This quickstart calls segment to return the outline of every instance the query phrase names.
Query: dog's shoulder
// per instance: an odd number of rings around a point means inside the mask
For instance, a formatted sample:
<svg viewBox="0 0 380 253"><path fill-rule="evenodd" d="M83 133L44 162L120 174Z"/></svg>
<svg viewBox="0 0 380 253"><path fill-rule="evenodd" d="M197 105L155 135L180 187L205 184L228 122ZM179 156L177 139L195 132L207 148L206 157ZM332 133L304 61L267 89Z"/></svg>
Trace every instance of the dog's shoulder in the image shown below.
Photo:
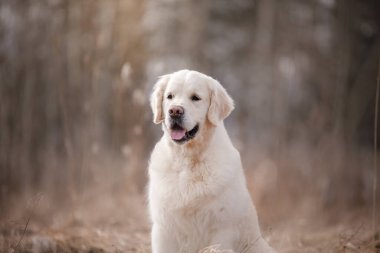
<svg viewBox="0 0 380 253"><path fill-rule="evenodd" d="M150 156L149 165L149 170L158 170L162 169L168 164L171 162L170 151L170 150L164 137L162 137L155 145L152 152Z"/></svg>

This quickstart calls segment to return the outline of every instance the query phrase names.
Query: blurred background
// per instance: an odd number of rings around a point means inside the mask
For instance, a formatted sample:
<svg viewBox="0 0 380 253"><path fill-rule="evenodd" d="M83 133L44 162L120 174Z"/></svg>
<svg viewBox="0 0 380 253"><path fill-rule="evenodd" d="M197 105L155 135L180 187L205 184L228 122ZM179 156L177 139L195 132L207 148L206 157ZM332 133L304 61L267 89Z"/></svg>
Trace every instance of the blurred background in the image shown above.
<svg viewBox="0 0 380 253"><path fill-rule="evenodd" d="M38 232L47 227L63 228L63 224L81 224L96 212L97 219L88 224L109 224L109 217L134 217L135 223L129 234L143 233L141 241L149 245L149 231L144 200L148 159L152 148L161 135L161 128L153 124L149 101L151 89L158 76L184 68L197 70L218 79L235 100L236 108L226 121L226 125L236 147L240 150L252 195L261 217L264 228L280 226L281 222L300 215L296 211L315 214L311 220L330 225L347 216L352 220L373 220L373 201L374 163L379 154L374 154L375 132L375 103L380 51L380 0L211 0L207 1L193 0L0 0L0 217L5 231L12 226L10 220L19 219L21 228L12 234L3 232L2 247L16 251L26 242L26 230ZM6 234L15 235L16 239L5 240ZM375 215L380 222L380 212L375 209ZM125 247L117 243L116 251ZM376 199L380 204L380 194L378 190ZM123 228L133 225L121 223Z"/></svg>

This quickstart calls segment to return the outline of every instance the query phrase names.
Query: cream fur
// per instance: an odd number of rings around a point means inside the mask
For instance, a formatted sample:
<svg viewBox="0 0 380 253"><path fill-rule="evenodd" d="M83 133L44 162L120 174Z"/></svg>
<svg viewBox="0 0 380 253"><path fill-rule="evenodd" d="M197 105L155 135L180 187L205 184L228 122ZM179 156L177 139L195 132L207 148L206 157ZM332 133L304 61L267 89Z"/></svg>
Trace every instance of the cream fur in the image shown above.
<svg viewBox="0 0 380 253"><path fill-rule="evenodd" d="M151 219L153 223L152 232L152 253L197 253L206 247L213 245L220 245L220 249L231 250L235 252L260 253L275 252L261 236L256 211L247 189L239 152L233 146L223 124L223 119L228 116L233 109L233 102L222 86L215 80L196 71L182 70L161 78L155 86L151 99L151 104L154 115L154 123L162 123L164 135L156 145L151 155L149 169L149 204ZM188 131L198 123L199 131L195 138L183 144L178 144L171 140L168 128L169 117L167 111L172 105L181 105L185 111L184 125ZM195 102L188 98L195 92L200 96L201 100ZM173 99L166 99L168 93L174 94Z"/></svg>

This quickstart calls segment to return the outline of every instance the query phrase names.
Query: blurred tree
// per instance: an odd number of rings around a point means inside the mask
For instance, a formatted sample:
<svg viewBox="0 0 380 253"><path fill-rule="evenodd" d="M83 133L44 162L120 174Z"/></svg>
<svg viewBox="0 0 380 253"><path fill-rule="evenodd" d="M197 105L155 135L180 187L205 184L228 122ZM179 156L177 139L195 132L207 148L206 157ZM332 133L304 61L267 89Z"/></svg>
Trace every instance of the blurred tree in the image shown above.
<svg viewBox="0 0 380 253"><path fill-rule="evenodd" d="M296 196L303 194L306 184L311 192L321 195L326 206L340 201L345 204L370 203L371 175L369 154L372 143L375 86L379 57L380 2L376 0L318 0L308 1L238 0L184 1L164 0L127 1L123 0L45 0L37 1L9 0L0 2L0 212L20 197L39 191L50 193L54 196L78 198L90 184L96 184L111 176L118 178L116 188L126 186L129 190L142 191L145 181L145 168L151 147L160 133L160 128L152 125L148 97L157 76L183 68L195 69L215 77L225 86L235 100L237 109L226 122L231 134L242 153L246 168L270 167L281 181L274 181L273 191Z"/></svg>

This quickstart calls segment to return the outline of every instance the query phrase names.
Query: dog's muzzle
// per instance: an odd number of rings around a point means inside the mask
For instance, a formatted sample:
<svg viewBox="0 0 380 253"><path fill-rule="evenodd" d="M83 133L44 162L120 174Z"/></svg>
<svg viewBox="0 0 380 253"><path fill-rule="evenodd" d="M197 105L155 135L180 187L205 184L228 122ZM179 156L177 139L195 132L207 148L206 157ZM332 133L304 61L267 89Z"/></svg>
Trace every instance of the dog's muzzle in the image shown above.
<svg viewBox="0 0 380 253"><path fill-rule="evenodd" d="M199 129L199 125L197 124L196 123L195 127L188 131L181 126L181 124L176 123L178 122L173 122L171 125L169 132L170 132L170 135L173 141L180 144L184 143L194 138L197 133Z"/></svg>
<svg viewBox="0 0 380 253"><path fill-rule="evenodd" d="M195 137L195 136L199 129L199 125L198 124L193 128L189 131L188 131L183 127L183 123L184 109L182 106L172 106L168 111L168 113L170 117L170 130L169 128L170 135L173 141L177 143L183 143L188 141Z"/></svg>

